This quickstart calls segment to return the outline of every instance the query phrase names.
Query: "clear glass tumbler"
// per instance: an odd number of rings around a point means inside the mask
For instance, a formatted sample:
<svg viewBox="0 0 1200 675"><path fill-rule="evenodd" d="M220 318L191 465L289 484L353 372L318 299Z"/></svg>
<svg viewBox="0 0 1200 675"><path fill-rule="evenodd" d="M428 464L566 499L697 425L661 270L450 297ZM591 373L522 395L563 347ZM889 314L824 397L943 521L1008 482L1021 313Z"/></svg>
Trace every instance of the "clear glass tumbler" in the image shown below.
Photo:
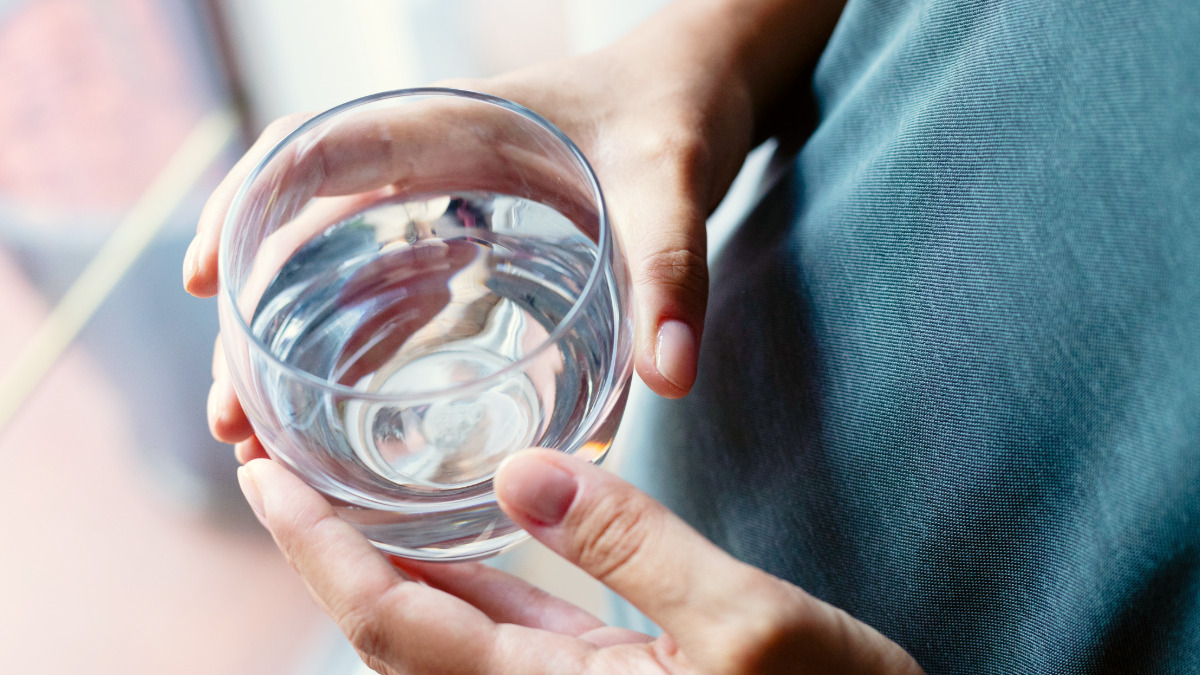
<svg viewBox="0 0 1200 675"><path fill-rule="evenodd" d="M341 515L387 553L424 560L465 560L489 556L525 536L497 507L490 480L507 455L531 445L553 448L599 462L608 450L624 406L631 373L631 324L628 274L595 175L575 144L546 120L513 102L473 92L428 88L383 93L347 103L315 117L278 144L247 177L229 212L221 238L219 311L226 355L239 398L264 448L327 497Z"/></svg>

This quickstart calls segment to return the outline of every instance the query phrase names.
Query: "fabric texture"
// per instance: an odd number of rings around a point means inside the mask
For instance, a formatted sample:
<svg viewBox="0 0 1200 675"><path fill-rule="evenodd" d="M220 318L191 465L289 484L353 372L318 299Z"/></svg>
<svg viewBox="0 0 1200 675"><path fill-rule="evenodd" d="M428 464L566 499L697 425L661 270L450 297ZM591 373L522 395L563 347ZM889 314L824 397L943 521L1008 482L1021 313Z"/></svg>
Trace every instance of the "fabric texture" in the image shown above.
<svg viewBox="0 0 1200 675"><path fill-rule="evenodd" d="M1043 0L851 0L814 75L819 122L788 173L737 232L716 266L697 388L683 401L656 403L663 424L645 448L651 491L734 555L847 610L907 648L929 673L1197 673L1200 666L1200 4L1193 1Z"/></svg>

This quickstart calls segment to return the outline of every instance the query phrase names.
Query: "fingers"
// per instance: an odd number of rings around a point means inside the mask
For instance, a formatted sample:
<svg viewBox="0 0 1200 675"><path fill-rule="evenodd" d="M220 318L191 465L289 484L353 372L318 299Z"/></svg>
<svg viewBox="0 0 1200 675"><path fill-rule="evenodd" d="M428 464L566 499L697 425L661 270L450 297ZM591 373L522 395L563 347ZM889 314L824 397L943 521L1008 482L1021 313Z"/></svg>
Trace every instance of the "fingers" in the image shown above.
<svg viewBox="0 0 1200 675"><path fill-rule="evenodd" d="M536 140L524 144L536 148L539 133L528 121L486 104L428 100L404 109L363 111L287 147L267 165L255 183L262 194L250 193L247 201L273 204L273 218L284 223L297 213L282 213L287 209L300 209L314 196L352 195L391 186L398 192L414 194L432 190L486 190L535 199L550 204L594 236L597 216L588 188L578 180L563 180L562 162L571 159L563 150L558 157L523 148L519 138L526 135ZM260 159L308 116L286 117L270 126L219 186L202 212L196 236L185 257L183 275L185 288L194 295L209 296L217 291L217 255L220 231L238 189Z"/></svg>
<svg viewBox="0 0 1200 675"><path fill-rule="evenodd" d="M270 531L289 562L304 579L313 595L361 653L403 672L480 672L496 645L496 625L481 612L446 593L406 580L363 536L338 517L322 497L281 466L270 460L257 460L239 469L239 479L249 502Z"/></svg>
<svg viewBox="0 0 1200 675"><path fill-rule="evenodd" d="M239 482L257 516L269 530L288 561L304 579L316 601L332 617L366 661L381 672L426 673L582 673L585 661L596 650L593 644L564 635L514 624L496 624L483 612L451 594L408 580L351 525L339 519L324 499L278 463L259 459L239 469ZM417 564L416 569L452 587L466 589L472 585L469 579L452 578L454 572L439 574ZM495 576L474 586L470 593L506 585Z"/></svg>
<svg viewBox="0 0 1200 675"><path fill-rule="evenodd" d="M611 219L620 236L631 275L636 312L635 361L639 376L658 394L676 399L686 394L694 383L708 291L706 215L716 206L748 150L737 129L714 128L690 101L681 106L669 87L626 109L627 102L612 108L605 99L576 110L543 87L528 87L520 77L492 81L498 93L548 115L580 146L601 179ZM576 70L558 71L552 66L534 76L537 81L558 81L567 87L578 78ZM599 79L614 77L601 58ZM619 79L637 78L636 72L622 72ZM713 147L734 148L733 153L715 151Z"/></svg>
<svg viewBox="0 0 1200 675"><path fill-rule="evenodd" d="M253 429L237 397L227 365L221 339L219 335L214 345L212 372L214 380L211 386L207 402L207 416L210 432L219 441L235 444L245 440L253 434ZM253 453L246 456L253 457Z"/></svg>
<svg viewBox="0 0 1200 675"><path fill-rule="evenodd" d="M686 653L704 654L713 646L706 643L742 624L753 625L772 615L783 588L799 590L731 558L649 497L605 471L580 459L550 450L536 449L517 454L502 463L494 482L500 505L515 521L556 552L615 590L676 638Z"/></svg>
<svg viewBox="0 0 1200 675"><path fill-rule="evenodd" d="M210 433L218 440L225 443L237 443L244 440L253 433L253 429L241 407L229 379L225 378L213 382L208 397L207 411Z"/></svg>
<svg viewBox="0 0 1200 675"><path fill-rule="evenodd" d="M183 267L183 283L186 291L199 297L210 297L217 292L217 243L228 209L245 178L264 156L281 140L311 116L311 114L298 114L281 118L266 127L263 133L220 183L207 202L198 221L197 232L185 255Z"/></svg>
<svg viewBox="0 0 1200 675"><path fill-rule="evenodd" d="M578 636L582 640L599 647L605 647L630 644L647 644L656 640L648 635L627 629L611 626L605 626L600 628L586 632ZM660 643L665 638L659 638Z"/></svg>
<svg viewBox="0 0 1200 675"><path fill-rule="evenodd" d="M234 447L235 457L239 464L246 464L255 459L266 459L270 457L256 435L251 435L243 441L236 443Z"/></svg>
<svg viewBox="0 0 1200 675"><path fill-rule="evenodd" d="M508 623L551 631L565 635L578 636L603 628L605 624L591 614L520 579L495 568L479 563L445 564L396 559L394 564L411 576L433 587L447 592L469 603L482 611L497 623Z"/></svg>
<svg viewBox="0 0 1200 675"><path fill-rule="evenodd" d="M676 215L672 224L662 224L664 231L641 231L627 237L630 241L630 266L635 304L635 363L639 374L651 389L664 397L677 398L689 393L697 375L697 361L708 291L708 280L704 249L703 223L686 222L693 214ZM655 218L652 227L660 226L661 221Z"/></svg>
<svg viewBox="0 0 1200 675"><path fill-rule="evenodd" d="M562 178L562 158L524 150L513 139L529 133L528 122L483 106L462 108L462 103L437 103L406 110L369 111L322 131L309 141L293 143L265 167L256 184L263 194L248 196L248 203L276 204L272 218L287 223L312 197L361 194L385 188L398 192L416 192L453 185L458 189L488 190L536 199L553 206L595 238L598 218L585 181ZM614 222L619 229L631 273L636 309L636 366L642 378L656 393L673 398L687 394L694 381L708 288L705 239L706 177L704 145L694 134L642 134L636 140L612 146L589 138L589 151L601 156L597 166L605 177ZM262 156L307 116L296 116L272 124L209 199L184 264L184 285L194 295L212 295L217 287L217 252L221 227L239 186ZM292 245L281 249L285 254L315 234L310 227L285 226L277 232ZM296 221L324 223L302 215ZM605 163L611 155L624 159Z"/></svg>
<svg viewBox="0 0 1200 675"><path fill-rule="evenodd" d="M620 232L630 270L635 304L635 364L640 377L658 394L675 399L688 393L696 378L698 353L708 294L705 206L698 197L697 178L685 153L654 146L648 149L623 151L642 160L637 168L623 166L605 173L613 218Z"/></svg>
<svg viewBox="0 0 1200 675"><path fill-rule="evenodd" d="M800 663L805 673L920 673L920 668L894 643L849 615L804 593L801 589L733 559L649 497L613 475L578 458L550 450L536 449L514 454L501 465L494 482L500 504L511 517L540 541L629 600L666 631L689 661L713 672L796 672ZM589 636L599 642L610 638L601 630Z"/></svg>

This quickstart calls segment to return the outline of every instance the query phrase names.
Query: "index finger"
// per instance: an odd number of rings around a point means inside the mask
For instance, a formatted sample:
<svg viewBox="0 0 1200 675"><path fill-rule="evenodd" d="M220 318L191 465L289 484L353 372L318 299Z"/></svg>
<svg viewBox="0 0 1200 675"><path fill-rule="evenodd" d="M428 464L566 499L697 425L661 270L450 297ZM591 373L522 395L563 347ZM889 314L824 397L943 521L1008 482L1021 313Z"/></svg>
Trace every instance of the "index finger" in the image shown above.
<svg viewBox="0 0 1200 675"><path fill-rule="evenodd" d="M416 195L426 192L486 190L530 199L556 208L594 240L598 238L599 216L595 193L584 188L591 184L565 147L539 140L547 130L532 118L523 117L494 103L434 99L398 107L344 111L297 136L265 165L244 199L257 210L271 209L273 222L284 222L298 215L314 196L353 195L392 185L395 193ZM217 291L217 254L221 230L240 187L266 154L303 118L291 118L272 125L221 184L205 208L184 267L185 288L196 295L211 295ZM580 176L563 176L572 169L580 172Z"/></svg>
<svg viewBox="0 0 1200 675"><path fill-rule="evenodd" d="M239 188L251 171L275 145L313 115L305 113L283 117L269 124L251 147L239 160L219 184L207 201L199 218L195 237L185 256L183 272L184 286L187 292L200 297L210 297L217 292L217 281L215 253L217 240L227 212Z"/></svg>
<svg viewBox="0 0 1200 675"><path fill-rule="evenodd" d="M313 596L337 623L359 653L371 657L402 673L552 673L581 672L587 657L595 651L595 645L571 636L510 623L498 624L474 606L446 592L407 579L352 526L338 518L332 507L316 492L273 460L253 460L239 470L239 482L287 559L306 582Z"/></svg>
<svg viewBox="0 0 1200 675"><path fill-rule="evenodd" d="M304 579L314 597L360 651L395 665L405 664L415 672L476 672L494 645L496 624L480 611L446 593L407 579L352 526L338 518L332 507L285 468L270 460L253 460L239 470L239 478L252 503L254 492L261 496L261 516L288 561Z"/></svg>

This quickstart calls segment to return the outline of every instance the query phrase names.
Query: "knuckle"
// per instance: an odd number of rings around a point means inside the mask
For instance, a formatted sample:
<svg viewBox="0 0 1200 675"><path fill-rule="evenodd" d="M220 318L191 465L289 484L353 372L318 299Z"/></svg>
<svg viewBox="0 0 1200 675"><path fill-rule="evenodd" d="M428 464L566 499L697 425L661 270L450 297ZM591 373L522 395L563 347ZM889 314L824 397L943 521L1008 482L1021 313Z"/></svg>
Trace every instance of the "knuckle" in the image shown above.
<svg viewBox="0 0 1200 675"><path fill-rule="evenodd" d="M360 595L346 598L343 606L331 608L331 614L351 645L363 660L379 672L391 672L384 670L394 645L395 636L390 629L392 623L387 620L385 608L390 605L404 605L409 601L407 597L412 587L407 583L400 583L389 588L381 594L369 597Z"/></svg>
<svg viewBox="0 0 1200 675"><path fill-rule="evenodd" d="M268 513L272 531L285 557L292 566L303 573L301 563L307 558L306 553L310 551L320 551L334 544L337 536L337 528L340 523L337 515L326 505L309 504L303 507L290 509L284 512ZM335 618L347 612L339 611L334 614ZM350 609L354 605L345 605Z"/></svg>
<svg viewBox="0 0 1200 675"><path fill-rule="evenodd" d="M776 672L779 667L793 663L813 634L814 621L802 598L796 598L795 589L778 584L772 584L759 592L751 592L762 600L748 603L750 611L742 612L723 632L726 636L721 648L722 653L718 659L722 664L722 671L740 673Z"/></svg>
<svg viewBox="0 0 1200 675"><path fill-rule="evenodd" d="M708 291L708 273L706 260L699 254L689 248L674 248L654 252L642 260L637 280L644 285L675 287L687 295L703 297Z"/></svg>
<svg viewBox="0 0 1200 675"><path fill-rule="evenodd" d="M387 637L379 622L375 618L373 614L361 610L355 611L349 611L342 614L337 621L348 641L363 660L368 662L379 659L386 644Z"/></svg>
<svg viewBox="0 0 1200 675"><path fill-rule="evenodd" d="M655 164L675 167L685 176L697 174L699 168L705 165L709 153L703 137L692 124L684 123L675 124L663 124L652 130L638 135L635 141L636 154L645 162Z"/></svg>
<svg viewBox="0 0 1200 675"><path fill-rule="evenodd" d="M726 672L745 673L765 672L772 663L779 659L782 655L792 651L789 644L797 638L785 625L771 624L754 627L732 635L725 645L726 651L725 660Z"/></svg>
<svg viewBox="0 0 1200 675"><path fill-rule="evenodd" d="M617 574L631 563L646 546L650 524L647 510L641 508L629 495L607 494L596 501L583 517L584 521L577 530L580 534L576 541L575 559L581 567L603 582Z"/></svg>

